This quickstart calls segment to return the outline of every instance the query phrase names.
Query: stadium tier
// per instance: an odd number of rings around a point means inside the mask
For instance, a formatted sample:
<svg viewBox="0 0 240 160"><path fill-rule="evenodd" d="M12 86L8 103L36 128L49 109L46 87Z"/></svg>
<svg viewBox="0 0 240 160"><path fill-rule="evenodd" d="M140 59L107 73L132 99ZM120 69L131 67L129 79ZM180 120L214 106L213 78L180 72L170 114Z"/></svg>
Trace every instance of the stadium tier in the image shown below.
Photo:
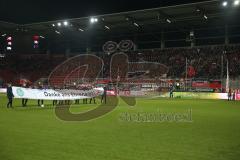
<svg viewBox="0 0 240 160"><path fill-rule="evenodd" d="M131 78L137 78L142 76L146 79L167 78L185 78L187 72L187 78L221 79L226 77L226 67L227 63L226 59L231 59L229 62L229 72L232 78L238 78L240 74L240 45L221 45L217 46L210 46L189 48L179 48L157 49L130 51L126 52L129 62L129 69L128 73ZM63 55L61 57L57 56L56 57L49 55L7 55L2 61L0 70L1 78L4 82L9 82L14 80L19 83L19 79L27 79L33 82L41 78L47 78L55 67L56 67L65 61L69 58ZM155 72L146 74L147 68L142 74L138 69L144 70L140 64L144 62L154 62L162 64L168 68L168 72L163 74L161 69L157 69ZM102 75L98 77L108 79L110 75L110 68L111 58L115 53L108 55L101 53L92 53L92 55L102 55L104 65ZM79 78L91 78L93 73L89 70L86 75L85 72L86 68L81 68L72 73L79 76ZM120 59L119 67L121 68L122 61ZM78 64L79 60L72 63ZM34 67L35 72L31 72ZM66 76L68 72L66 74L61 76ZM186 63L187 64L187 71L186 69Z"/></svg>

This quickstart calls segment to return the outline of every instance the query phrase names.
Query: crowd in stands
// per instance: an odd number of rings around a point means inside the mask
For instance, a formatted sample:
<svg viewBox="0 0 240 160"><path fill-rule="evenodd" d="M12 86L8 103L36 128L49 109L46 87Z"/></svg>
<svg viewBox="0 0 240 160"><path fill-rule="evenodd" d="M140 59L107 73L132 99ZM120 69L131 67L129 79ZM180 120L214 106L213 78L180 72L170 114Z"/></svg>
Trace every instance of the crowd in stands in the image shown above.
<svg viewBox="0 0 240 160"><path fill-rule="evenodd" d="M66 60L66 58L64 57L57 57L38 55L9 55L11 56L7 56L4 58L0 59L0 79L2 79L6 82L11 82L15 84L20 82L19 81L22 79L27 79L31 81L32 82L34 82L41 78L46 77L47 77L56 66Z"/></svg>
<svg viewBox="0 0 240 160"><path fill-rule="evenodd" d="M186 74L188 78L198 78L219 79L223 76L226 76L227 66L227 59L229 64L229 72L231 77L234 78L238 77L240 74L240 45L230 45L228 46L211 46L188 48L180 48L158 49L146 50L130 51L126 52L129 58L129 62L134 63L134 65L129 65L129 67L133 66L136 67L136 64L142 62L154 62L162 64L168 68L168 72L165 77L172 78L186 78ZM17 81L22 78L26 78L33 82L43 77L48 77L54 68L66 60L68 59L62 55L58 57L49 55L23 55L19 54L17 55L9 56L0 59L0 79L3 79L5 81ZM109 54L102 53L102 58L104 62L103 72L101 74L101 78L110 78L110 73L111 59L113 54ZM86 75L91 77L90 72ZM74 71L73 75L79 71ZM96 69L99 69L99 66L96 66ZM130 68L128 69L131 71L134 69ZM95 73L94 70L91 73ZM158 71L156 69L155 73Z"/></svg>
<svg viewBox="0 0 240 160"><path fill-rule="evenodd" d="M196 78L215 79L219 79L223 77L226 77L227 73L227 60L229 65L229 75L233 78L237 78L240 74L240 45L231 45L227 46L211 46L188 48L171 48L160 50L162 49L157 49L137 51L131 51L127 53L129 58L129 62L138 62L139 64L145 62L154 62L162 64L169 68L167 75L168 78L186 78L186 72L187 74L187 78ZM133 70L130 67L129 70ZM108 77L108 71L107 74Z"/></svg>
<svg viewBox="0 0 240 160"><path fill-rule="evenodd" d="M227 64L227 59L229 62L229 72L232 77L236 77L240 75L240 46L208 46L210 47L190 48L181 48L158 50L159 49L151 50L147 50L140 52L129 52L130 61L134 61L138 62L140 61L157 62L166 65L169 69L168 77L173 78L185 78L186 74L186 66L189 72L190 67L191 67L193 74L188 73L189 78L213 78L220 79L223 70L223 76L226 76ZM135 55L138 54L138 56Z"/></svg>

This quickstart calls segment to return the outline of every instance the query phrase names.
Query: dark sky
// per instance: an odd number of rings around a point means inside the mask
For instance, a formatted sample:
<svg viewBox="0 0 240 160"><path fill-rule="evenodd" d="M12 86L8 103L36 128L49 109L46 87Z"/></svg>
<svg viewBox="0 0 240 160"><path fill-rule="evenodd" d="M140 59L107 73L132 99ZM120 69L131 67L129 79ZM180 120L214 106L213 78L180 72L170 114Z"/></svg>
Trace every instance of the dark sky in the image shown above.
<svg viewBox="0 0 240 160"><path fill-rule="evenodd" d="M195 2L199 2L201 0L184 0L180 1L168 0L0 0L0 21L4 21L18 23L20 24L37 22L53 20L72 18L78 18L80 17L101 14L113 13L117 12L151 8L164 6L171 5L187 3Z"/></svg>

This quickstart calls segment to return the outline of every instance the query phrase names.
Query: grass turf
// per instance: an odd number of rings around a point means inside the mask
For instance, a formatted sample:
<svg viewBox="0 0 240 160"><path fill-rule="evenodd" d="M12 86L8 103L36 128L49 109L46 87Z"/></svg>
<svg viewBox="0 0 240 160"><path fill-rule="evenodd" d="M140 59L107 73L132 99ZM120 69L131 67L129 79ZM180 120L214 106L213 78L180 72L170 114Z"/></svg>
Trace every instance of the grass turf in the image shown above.
<svg viewBox="0 0 240 160"><path fill-rule="evenodd" d="M20 159L29 160L51 160L55 159L84 160L147 160L160 160L158 159L169 160L238 160L240 156L240 102L232 102L209 100L183 100L179 99L173 100L156 99L152 100L148 99L138 99L135 107L131 108L121 101L119 105L114 111L107 115L98 119L87 122L64 122L57 119L52 108L40 108L34 107L37 101L30 101L29 104L33 107L25 108L20 108L20 100L14 100L15 109L6 109L6 99L2 94L0 97L0 160L16 160ZM158 123L147 123L125 122L119 120L120 114L124 112L135 113L140 112L153 113L157 112L182 113L187 111L188 109L192 109L192 113L193 123L187 123L168 122ZM72 111L76 112L91 109L95 105L81 105L73 107ZM49 106L52 103L48 102Z"/></svg>

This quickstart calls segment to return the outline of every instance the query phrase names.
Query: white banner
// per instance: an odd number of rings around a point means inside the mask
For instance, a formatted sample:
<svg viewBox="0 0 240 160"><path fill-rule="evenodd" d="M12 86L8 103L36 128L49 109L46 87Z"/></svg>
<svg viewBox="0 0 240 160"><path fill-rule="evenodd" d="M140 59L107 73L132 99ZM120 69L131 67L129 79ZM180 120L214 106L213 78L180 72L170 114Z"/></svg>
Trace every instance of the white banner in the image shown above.
<svg viewBox="0 0 240 160"><path fill-rule="evenodd" d="M70 100L85 99L99 96L103 94L103 88L94 88L90 90L77 90L65 89L61 90L43 89L34 89L18 87L12 87L14 98L34 99L49 100Z"/></svg>
<svg viewBox="0 0 240 160"><path fill-rule="evenodd" d="M0 88L0 93L6 93L6 88Z"/></svg>

